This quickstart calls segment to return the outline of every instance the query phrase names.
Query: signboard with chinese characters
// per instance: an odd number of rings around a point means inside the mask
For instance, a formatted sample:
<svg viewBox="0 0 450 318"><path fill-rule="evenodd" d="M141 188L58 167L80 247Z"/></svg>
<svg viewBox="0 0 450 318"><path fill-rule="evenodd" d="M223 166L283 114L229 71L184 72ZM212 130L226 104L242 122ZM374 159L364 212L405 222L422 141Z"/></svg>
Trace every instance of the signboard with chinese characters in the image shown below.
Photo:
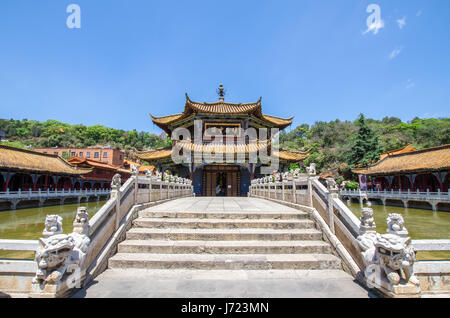
<svg viewBox="0 0 450 318"><path fill-rule="evenodd" d="M205 137L211 137L219 135L226 136L240 137L240 130L241 126L240 123L205 123Z"/></svg>

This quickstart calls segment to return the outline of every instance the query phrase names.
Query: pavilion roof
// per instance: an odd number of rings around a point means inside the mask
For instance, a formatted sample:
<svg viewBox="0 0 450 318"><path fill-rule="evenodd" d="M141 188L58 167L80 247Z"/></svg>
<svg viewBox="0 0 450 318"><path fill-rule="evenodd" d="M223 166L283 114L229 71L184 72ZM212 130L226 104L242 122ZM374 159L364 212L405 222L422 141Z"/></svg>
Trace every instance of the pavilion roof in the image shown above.
<svg viewBox="0 0 450 318"><path fill-rule="evenodd" d="M298 162L303 160L307 158L310 155L307 153L297 152L288 150L284 150L280 149L279 152L279 159L282 160L293 162Z"/></svg>
<svg viewBox="0 0 450 318"><path fill-rule="evenodd" d="M431 171L448 170L450 167L450 145L445 145L441 146L424 149L384 156L386 157L375 164L367 168L352 169L352 171L359 174L370 175L390 174L412 172Z"/></svg>
<svg viewBox="0 0 450 318"><path fill-rule="evenodd" d="M92 171L92 169L80 168L73 165L58 155L50 154L46 154L32 150L3 145L0 145L0 168L23 170L31 172L48 173L56 174L79 175L88 173Z"/></svg>
<svg viewBox="0 0 450 318"><path fill-rule="evenodd" d="M169 125L173 124L188 117L193 113L227 115L253 115L269 125L278 128L283 129L292 124L293 117L289 118L284 118L262 114L261 97L257 102L244 104L240 103L238 104L228 103L222 100L212 103L201 103L192 101L186 93L186 101L183 113L160 117L156 117L150 114L154 123L166 132L170 133Z"/></svg>
<svg viewBox="0 0 450 318"><path fill-rule="evenodd" d="M192 153L196 151L212 153L216 153L220 151L225 154L228 153L236 153L234 154L242 153L249 154L249 153L263 150L267 148L267 144L262 142L256 141L257 142L246 144L233 144L229 145L225 144L205 144L199 145L189 142L188 147ZM167 147L149 151L138 152L136 156L140 159L152 162L171 158L172 151L172 147ZM304 160L309 154L290 151L279 150L278 155L281 160L296 162ZM182 147L188 143L188 142L180 142Z"/></svg>
<svg viewBox="0 0 450 318"><path fill-rule="evenodd" d="M103 162L98 161L80 157L75 156L69 159L68 160L69 163L76 165L84 164L94 168L99 168L103 169L116 171L130 174L130 171L123 169L118 166L111 165Z"/></svg>

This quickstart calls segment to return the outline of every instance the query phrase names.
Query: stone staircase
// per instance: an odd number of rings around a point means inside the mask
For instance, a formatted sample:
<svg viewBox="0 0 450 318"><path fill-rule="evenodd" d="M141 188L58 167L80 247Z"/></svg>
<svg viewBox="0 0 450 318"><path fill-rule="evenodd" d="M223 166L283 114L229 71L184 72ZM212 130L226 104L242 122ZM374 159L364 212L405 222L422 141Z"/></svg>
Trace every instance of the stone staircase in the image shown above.
<svg viewBox="0 0 450 318"><path fill-rule="evenodd" d="M322 240L322 234L314 225L306 213L287 208L281 212L253 211L190 211L183 212L158 210L158 206L139 212L139 217L134 221L133 226L127 233L126 240L119 244L118 253L109 260L109 269L156 269L223 270L328 270L341 269L340 259L331 254L330 246Z"/></svg>

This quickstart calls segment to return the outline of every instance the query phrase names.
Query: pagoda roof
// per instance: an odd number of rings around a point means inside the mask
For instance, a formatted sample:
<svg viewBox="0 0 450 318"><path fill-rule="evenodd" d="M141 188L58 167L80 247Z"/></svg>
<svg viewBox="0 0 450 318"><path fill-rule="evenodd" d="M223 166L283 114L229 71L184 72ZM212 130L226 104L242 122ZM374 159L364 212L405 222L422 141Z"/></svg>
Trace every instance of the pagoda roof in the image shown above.
<svg viewBox="0 0 450 318"><path fill-rule="evenodd" d="M191 152L200 151L198 152L216 153L221 151L224 154L229 153L233 153L237 154L242 153L249 154L249 153L263 150L267 148L267 144L263 142L257 142L246 144L234 144L230 145L226 144L205 144L199 145L189 142L188 146ZM172 150L172 146L169 147L156 149L154 150L138 152L137 155L138 158L146 161L153 162L160 160L166 160L171 158ZM296 162L303 160L308 157L308 153L303 153L281 150L278 153L279 159L287 161ZM180 146L184 146L182 143Z"/></svg>
<svg viewBox="0 0 450 318"><path fill-rule="evenodd" d="M0 168L21 170L26 171L33 172L57 174L76 175L86 174L92 171L92 169L80 168L73 165L58 155L50 154L46 154L32 150L3 145L0 145Z"/></svg>
<svg viewBox="0 0 450 318"><path fill-rule="evenodd" d="M192 101L186 92L186 101L183 113L182 113L160 117L156 117L151 114L152 120L156 125L168 133L170 133L170 130L168 126L188 117L193 113L227 115L253 115L258 118L267 123L268 125L283 129L292 124L292 119L295 117L288 118L284 118L262 114L261 98L256 102L243 104L227 103L222 99L213 103L203 103Z"/></svg>
<svg viewBox="0 0 450 318"><path fill-rule="evenodd" d="M395 154L386 156L381 160L375 164L366 168L353 169L352 171L355 173L367 175L377 175L427 171L437 171L450 169L450 144L441 146Z"/></svg>

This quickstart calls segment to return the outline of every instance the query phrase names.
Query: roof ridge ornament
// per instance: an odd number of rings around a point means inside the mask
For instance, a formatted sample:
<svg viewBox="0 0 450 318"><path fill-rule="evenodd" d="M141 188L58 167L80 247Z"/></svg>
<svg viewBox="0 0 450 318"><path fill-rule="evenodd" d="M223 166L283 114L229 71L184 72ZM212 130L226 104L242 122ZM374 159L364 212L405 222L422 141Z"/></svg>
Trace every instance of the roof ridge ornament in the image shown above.
<svg viewBox="0 0 450 318"><path fill-rule="evenodd" d="M219 96L219 101L224 101L224 97L226 94L226 92L223 87L223 84L220 84L218 89L216 90L218 91L216 91Z"/></svg>

